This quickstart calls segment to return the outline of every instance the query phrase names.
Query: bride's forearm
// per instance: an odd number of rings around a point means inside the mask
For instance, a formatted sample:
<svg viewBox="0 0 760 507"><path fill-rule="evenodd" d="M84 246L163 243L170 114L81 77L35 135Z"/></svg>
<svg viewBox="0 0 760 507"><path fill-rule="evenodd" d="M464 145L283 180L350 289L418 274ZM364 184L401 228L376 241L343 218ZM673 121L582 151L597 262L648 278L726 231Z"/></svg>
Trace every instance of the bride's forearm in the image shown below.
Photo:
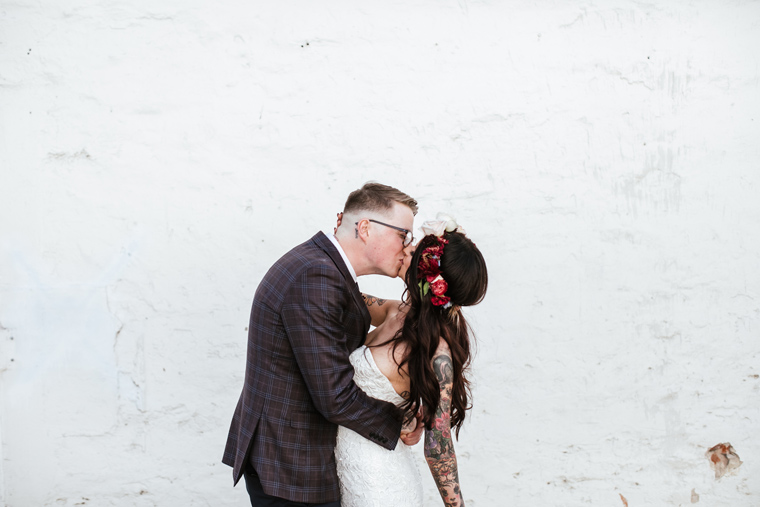
<svg viewBox="0 0 760 507"><path fill-rule="evenodd" d="M424 450L425 456L444 503L445 507L464 507L459 481L456 455L451 435L451 402L453 382L453 371L451 359L447 351L433 357L433 368L438 379L441 392L439 404L436 410L432 427L426 429Z"/></svg>
<svg viewBox="0 0 760 507"><path fill-rule="evenodd" d="M461 492L458 474L457 461L453 445L452 439L440 438L430 434L439 433L435 430L427 431L425 445L425 454L427 462L437 486L445 507L464 507L464 503Z"/></svg>

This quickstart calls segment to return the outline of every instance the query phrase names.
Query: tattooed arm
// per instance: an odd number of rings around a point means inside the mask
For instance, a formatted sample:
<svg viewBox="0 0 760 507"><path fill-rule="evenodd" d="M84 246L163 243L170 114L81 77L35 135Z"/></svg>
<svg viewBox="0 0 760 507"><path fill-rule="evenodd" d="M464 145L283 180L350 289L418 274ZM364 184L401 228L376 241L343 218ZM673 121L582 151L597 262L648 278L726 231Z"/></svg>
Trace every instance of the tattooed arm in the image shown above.
<svg viewBox="0 0 760 507"><path fill-rule="evenodd" d="M460 489L456 456L451 435L450 415L453 384L453 373L451 356L448 346L442 338L432 360L434 370L439 382L441 397L435 416L433 428L425 430L425 436L424 453L430 469L444 503L445 507L465 507Z"/></svg>
<svg viewBox="0 0 760 507"><path fill-rule="evenodd" d="M374 296L362 293L363 299L370 313L372 326L377 327L385 321L388 315L390 309L397 309L400 304L400 301L394 300L389 300L378 298Z"/></svg>

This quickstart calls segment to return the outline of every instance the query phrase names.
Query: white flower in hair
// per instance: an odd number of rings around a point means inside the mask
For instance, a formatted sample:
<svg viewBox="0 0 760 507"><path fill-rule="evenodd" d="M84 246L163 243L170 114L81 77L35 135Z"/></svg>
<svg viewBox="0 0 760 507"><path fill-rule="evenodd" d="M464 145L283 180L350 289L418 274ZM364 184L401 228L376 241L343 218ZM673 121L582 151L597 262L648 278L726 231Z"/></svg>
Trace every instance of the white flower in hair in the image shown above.
<svg viewBox="0 0 760 507"><path fill-rule="evenodd" d="M432 234L438 237L442 236L446 232L458 231L463 234L465 234L464 229L458 225L455 218L447 214L439 212L436 216L436 220L426 221L422 224L421 228L425 235Z"/></svg>

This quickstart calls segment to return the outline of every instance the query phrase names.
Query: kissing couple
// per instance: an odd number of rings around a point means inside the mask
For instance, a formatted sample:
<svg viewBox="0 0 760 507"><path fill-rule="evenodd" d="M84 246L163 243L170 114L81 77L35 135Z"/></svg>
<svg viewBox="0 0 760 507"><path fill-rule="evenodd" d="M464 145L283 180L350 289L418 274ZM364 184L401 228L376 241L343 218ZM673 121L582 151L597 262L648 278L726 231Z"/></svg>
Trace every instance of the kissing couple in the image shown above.
<svg viewBox="0 0 760 507"><path fill-rule="evenodd" d="M487 269L480 251L453 219L424 223L424 236L415 244L412 232L418 202L398 189L377 183L368 183L348 196L333 236L320 232L282 256L268 271L256 289L251 312L244 384L230 427L223 463L232 466L235 485L243 476L252 506L387 507L421 507L422 485L412 448L424 435L424 454L445 506L464 506L451 431L458 433L471 403L466 374L470 359L470 332L460 308L482 302L487 288ZM405 279L406 289L400 301L388 301L360 293L356 277L373 273Z"/></svg>

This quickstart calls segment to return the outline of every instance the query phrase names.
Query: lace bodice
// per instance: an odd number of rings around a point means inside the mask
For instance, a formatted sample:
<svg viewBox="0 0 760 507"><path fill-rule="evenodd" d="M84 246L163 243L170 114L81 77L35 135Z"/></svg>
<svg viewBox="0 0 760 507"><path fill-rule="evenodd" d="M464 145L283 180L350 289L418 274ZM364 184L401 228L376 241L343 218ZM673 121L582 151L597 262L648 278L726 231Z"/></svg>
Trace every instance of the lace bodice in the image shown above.
<svg viewBox="0 0 760 507"><path fill-rule="evenodd" d="M360 435L344 427L339 427L336 449L335 451L339 476L341 483L341 507L420 507L422 503L422 490L420 476L416 461L423 458L414 454L414 450L399 440L395 451L390 451L366 439ZM349 358L355 370L354 382L370 396L399 405L405 401L394 389L389 379L384 376L377 366L370 350L363 346L351 354Z"/></svg>
<svg viewBox="0 0 760 507"><path fill-rule="evenodd" d="M397 406L403 404L405 400L394 389L389 379L383 375L379 369L369 348L365 346L362 346L350 355L349 359L354 369L354 381L365 393L374 398L393 403Z"/></svg>

